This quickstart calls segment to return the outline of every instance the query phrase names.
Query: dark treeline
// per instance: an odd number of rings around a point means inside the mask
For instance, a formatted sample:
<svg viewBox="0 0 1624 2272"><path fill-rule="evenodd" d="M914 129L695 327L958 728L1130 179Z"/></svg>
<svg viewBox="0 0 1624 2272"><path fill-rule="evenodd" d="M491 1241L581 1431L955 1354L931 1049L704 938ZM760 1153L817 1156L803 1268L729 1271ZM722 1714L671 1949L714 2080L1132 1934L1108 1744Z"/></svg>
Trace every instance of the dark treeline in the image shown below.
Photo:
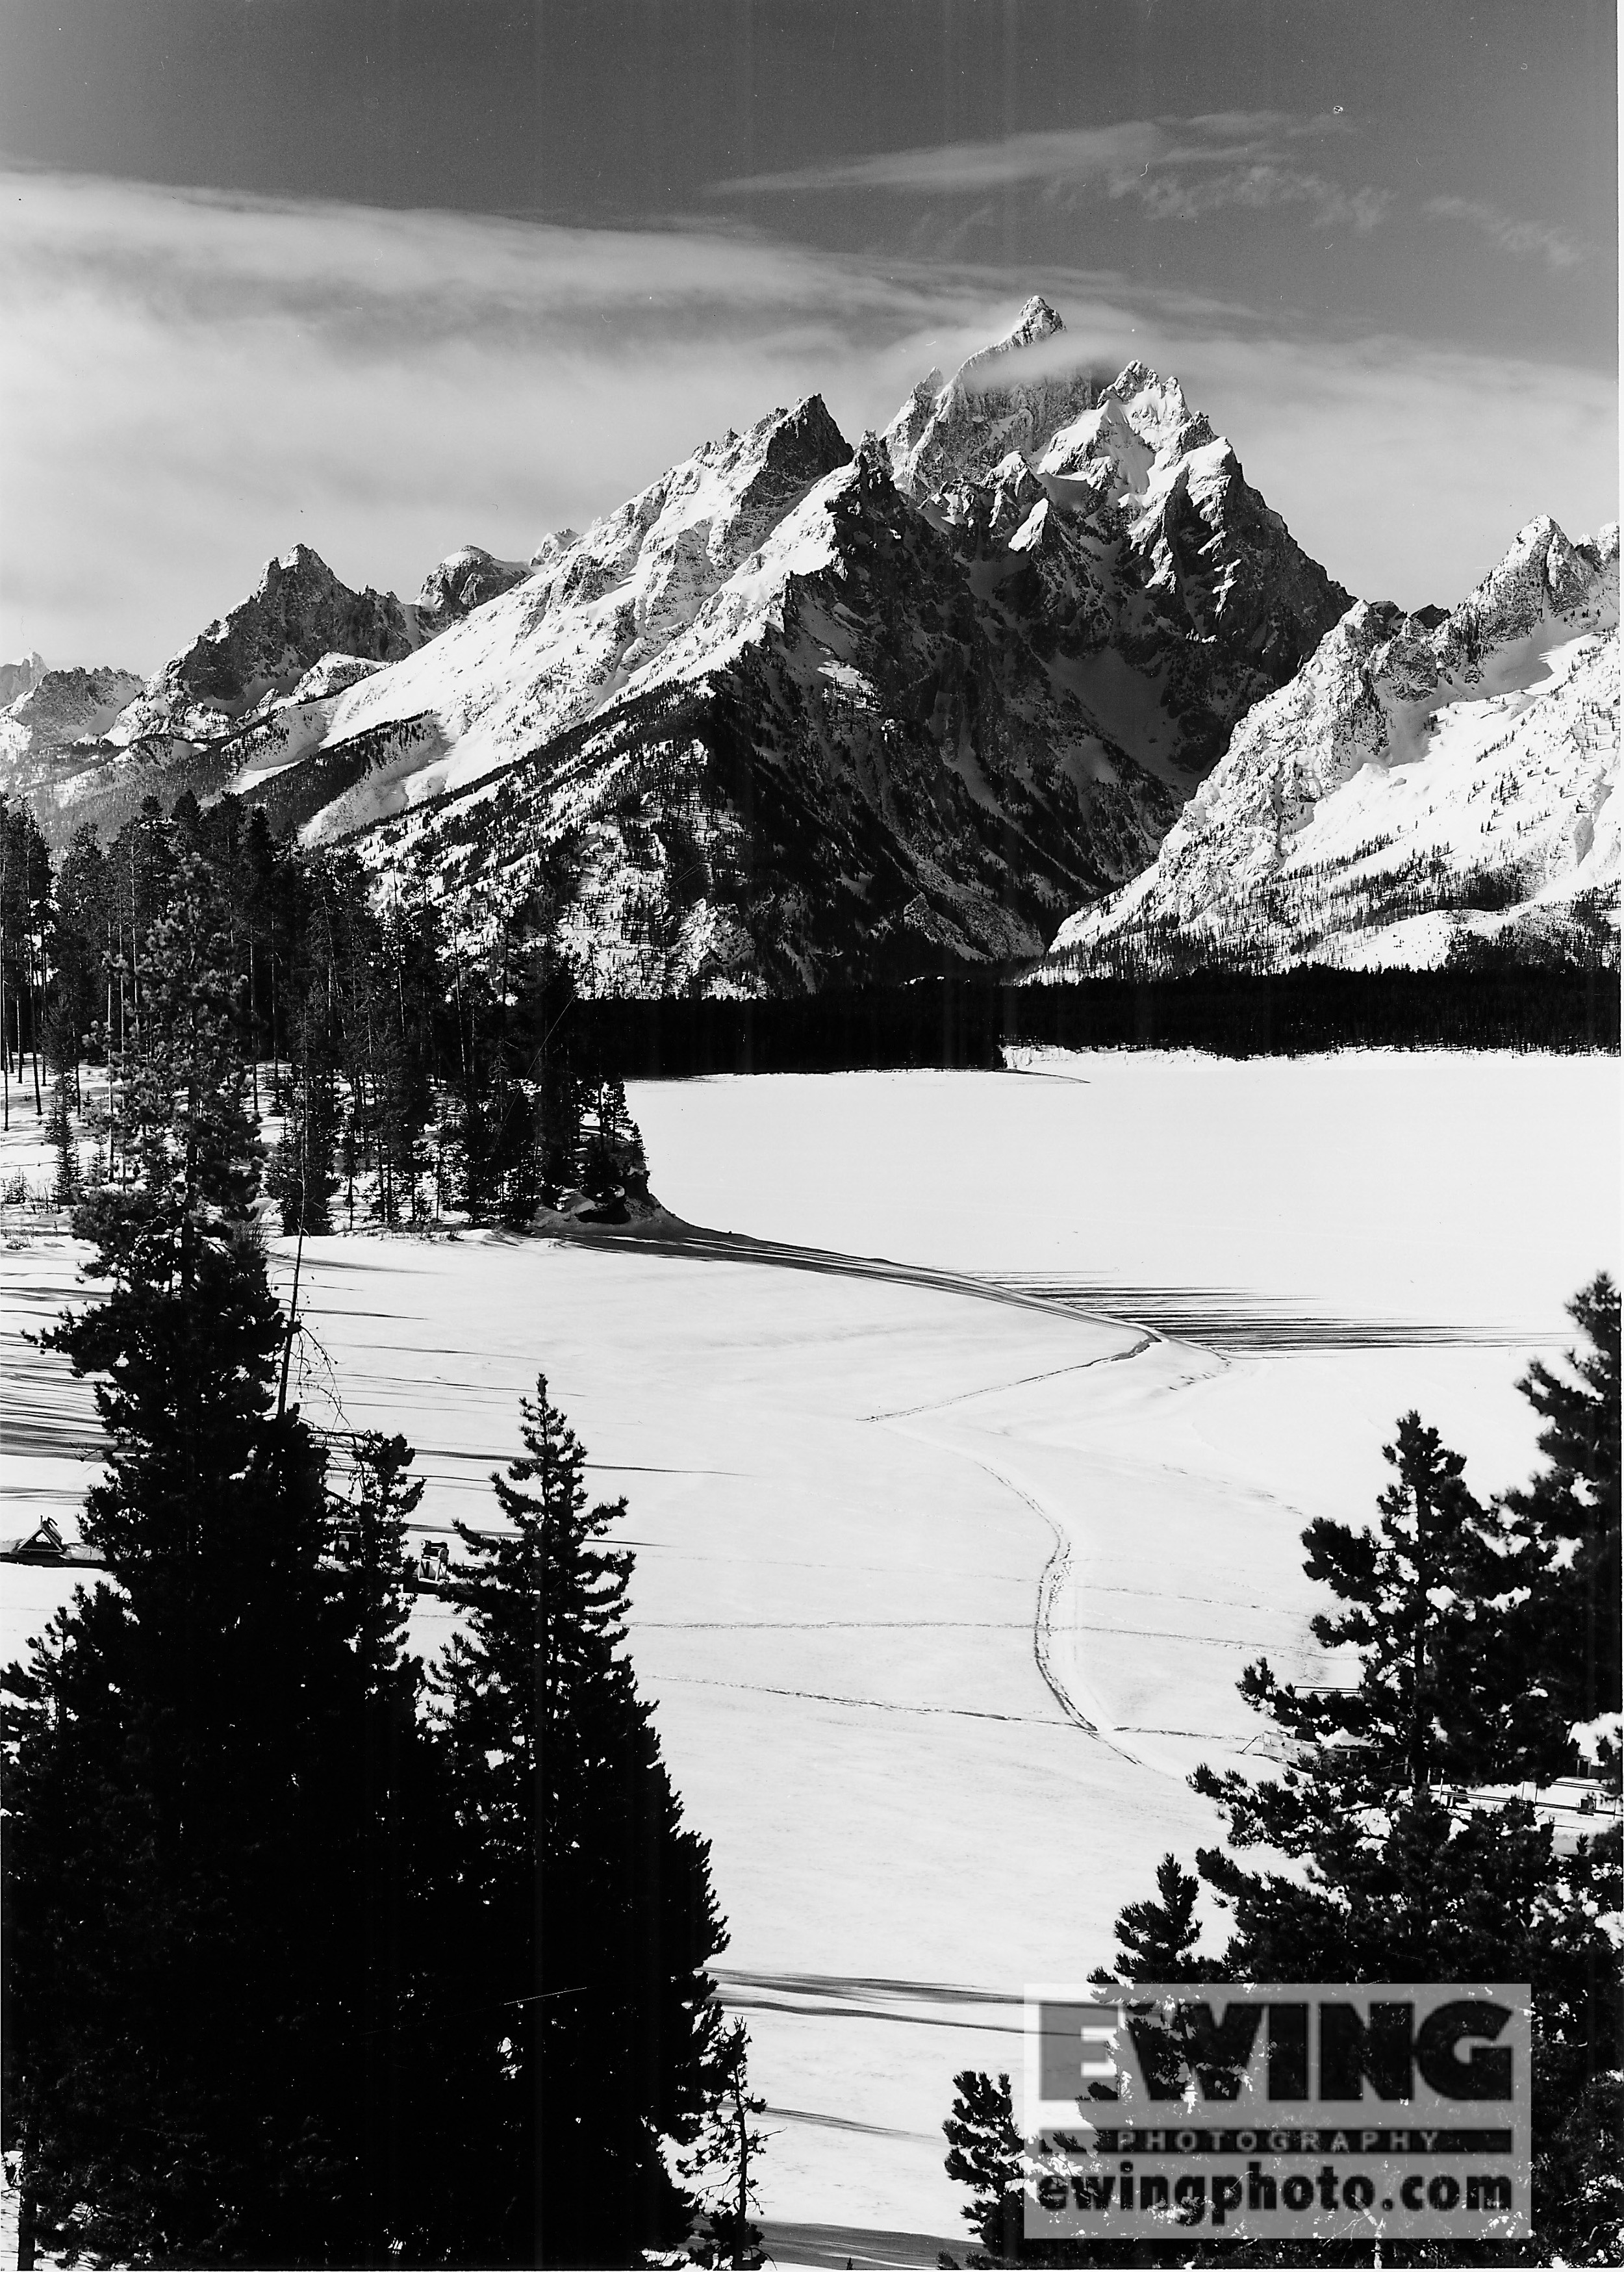
<svg viewBox="0 0 1624 2272"><path fill-rule="evenodd" d="M140 1092L159 1024L152 1012L177 925L206 921L220 945L230 1043L247 1069L250 1107L284 1124L265 1180L289 1233L365 1221L398 1226L459 1210L476 1221L529 1222L538 1207L577 1192L611 1214L645 1191L644 1162L620 1083L594 1055L571 1015L573 993L539 902L509 915L474 941L451 932L422 893L375 877L349 852L308 851L272 837L264 815L227 797L205 810L188 796L167 819L153 799L104 847L88 825L54 863L27 809L0 800L0 1106L49 1113L59 1160L56 1198L70 1204L82 1183L127 1185L138 1173L139 1134L123 1143L124 1093ZM86 1068L106 1071L100 1095L87 1093Z"/></svg>
<svg viewBox="0 0 1624 2272"><path fill-rule="evenodd" d="M998 1068L1004 1046L1199 1048L1236 1057L1363 1047L1618 1050L1620 1000L1616 973L1482 954L1439 970L1221 972L1021 985L955 972L890 988L838 989L786 999L579 999L561 953L547 886L472 930L453 927L417 882L376 875L346 848L307 850L273 837L264 814L228 797L204 810L189 796L166 818L151 798L105 847L87 824L54 861L28 810L0 796L0 1112L52 1113L64 1201L71 1198L84 1141L98 1145L91 1174L128 1179L108 1130L118 1085L139 1070L159 935L183 896L204 893L218 910L233 983L230 1014L257 1109L282 1117L281 1147L266 1179L289 1232L363 1222L395 1226L462 1211L473 1220L524 1222L570 1192L613 1212L646 1193L646 1164L623 1097L626 1080L898 1067ZM111 1094L87 1097L85 1067L105 1068Z"/></svg>
<svg viewBox="0 0 1624 2272"><path fill-rule="evenodd" d="M893 988L831 990L811 997L777 1000L592 1000L577 1005L575 1028L597 1060L615 1067L622 1079L911 1067L998 1069L1002 1047L1018 1043L1069 1048L1198 1048L1229 1056L1295 1055L1349 1047L1619 1050L1620 998L1616 973L1509 965L1500 968L1353 972L1315 968L1268 975L1215 972L1148 982L1113 979L1013 986L954 975Z"/></svg>

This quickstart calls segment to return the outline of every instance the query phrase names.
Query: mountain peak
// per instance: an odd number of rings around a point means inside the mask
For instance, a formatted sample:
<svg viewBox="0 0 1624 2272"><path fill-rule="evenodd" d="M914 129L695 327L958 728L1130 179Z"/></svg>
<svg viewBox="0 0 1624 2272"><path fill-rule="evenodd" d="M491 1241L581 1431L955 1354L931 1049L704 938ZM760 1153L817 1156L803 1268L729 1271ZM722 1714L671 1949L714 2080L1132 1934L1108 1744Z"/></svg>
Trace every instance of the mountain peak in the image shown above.
<svg viewBox="0 0 1624 2272"><path fill-rule="evenodd" d="M521 582L531 572L530 562L498 559L480 545L469 543L451 553L426 575L415 603L420 632L430 637Z"/></svg>
<svg viewBox="0 0 1624 2272"><path fill-rule="evenodd" d="M18 660L0 663L0 707L7 705L26 694L40 684L46 673L43 659L36 650L32 650Z"/></svg>
<svg viewBox="0 0 1624 2272"><path fill-rule="evenodd" d="M1097 396L1091 382L1083 374L1045 370L1042 358L1023 369L1022 353L1063 332L1062 319L1047 299L1034 294L1005 334L967 357L944 387L936 374L913 390L883 436L897 484L909 494L942 495L965 482L983 480L1013 447L1029 454L1041 450L1057 430L1092 405Z"/></svg>
<svg viewBox="0 0 1624 2272"><path fill-rule="evenodd" d="M271 559L266 564L262 583L276 581L277 572L307 575L318 572L322 577L332 578L333 573L321 557L313 548L301 541L295 542L289 550Z"/></svg>
<svg viewBox="0 0 1624 2272"><path fill-rule="evenodd" d="M1009 347L1025 346L1060 333L1065 328L1061 316L1041 295L1033 295L1024 304L1015 324L1000 344Z"/></svg>

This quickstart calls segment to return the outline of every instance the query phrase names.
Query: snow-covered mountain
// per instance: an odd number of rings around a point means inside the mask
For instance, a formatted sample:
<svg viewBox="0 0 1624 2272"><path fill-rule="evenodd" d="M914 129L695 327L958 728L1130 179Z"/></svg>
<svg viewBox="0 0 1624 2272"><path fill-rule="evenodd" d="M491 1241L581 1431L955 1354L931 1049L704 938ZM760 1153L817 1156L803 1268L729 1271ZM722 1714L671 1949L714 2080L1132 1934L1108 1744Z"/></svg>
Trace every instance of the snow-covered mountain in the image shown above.
<svg viewBox="0 0 1624 2272"><path fill-rule="evenodd" d="M1225 756L1187 805L1151 868L1104 905L1078 914L1062 928L1042 974L1178 968L1207 958L1272 968L1300 961L1424 967L1444 961L1463 935L1491 938L1509 930L1558 941L1593 931L1616 901L1619 874L1619 541L1616 525L1576 543L1546 517L1524 527L1502 561L1456 609L1406 617L1390 606L1360 604L1330 632L1301 673L1245 718Z"/></svg>
<svg viewBox="0 0 1624 2272"><path fill-rule="evenodd" d="M1134 362L1106 385L1062 367L1060 318L1034 300L1005 339L913 393L889 430L854 453L817 396L704 446L581 534L561 530L522 564L466 547L431 573L416 604L346 588L304 548L270 566L258 591L177 657L98 738L55 754L39 787L58 833L81 817L115 818L138 794L242 793L316 840L361 831L368 857L413 861L480 922L540 891L562 920L585 984L644 991L718 985L773 990L904 972L947 956L981 960L1037 955L1066 915L1139 871L1245 712L1291 676L1350 600L1300 549L1177 385Z"/></svg>

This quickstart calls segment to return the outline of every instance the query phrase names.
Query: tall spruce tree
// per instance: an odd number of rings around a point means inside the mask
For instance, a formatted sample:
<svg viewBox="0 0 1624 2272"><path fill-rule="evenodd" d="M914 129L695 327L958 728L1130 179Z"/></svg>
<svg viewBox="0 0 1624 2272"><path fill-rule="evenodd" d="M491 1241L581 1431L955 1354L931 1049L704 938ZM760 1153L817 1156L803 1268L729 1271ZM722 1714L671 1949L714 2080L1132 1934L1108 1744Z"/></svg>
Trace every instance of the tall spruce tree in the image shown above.
<svg viewBox="0 0 1624 2272"><path fill-rule="evenodd" d="M582 1448L540 1380L522 1410L523 1455L493 1480L508 1529L486 1535L458 1525L468 1558L458 1588L464 1619L436 1677L472 1909L469 1930L484 1955L488 2040L505 2068L496 2123L503 2166L502 2233L492 2236L502 2261L617 2265L682 2238L692 2208L667 2172L661 2141L690 2139L705 2102L705 2073L719 2024L705 1967L726 1942L712 1894L706 1843L686 1827L623 1648L631 1554L597 1543L624 1513L624 1505L587 1506Z"/></svg>

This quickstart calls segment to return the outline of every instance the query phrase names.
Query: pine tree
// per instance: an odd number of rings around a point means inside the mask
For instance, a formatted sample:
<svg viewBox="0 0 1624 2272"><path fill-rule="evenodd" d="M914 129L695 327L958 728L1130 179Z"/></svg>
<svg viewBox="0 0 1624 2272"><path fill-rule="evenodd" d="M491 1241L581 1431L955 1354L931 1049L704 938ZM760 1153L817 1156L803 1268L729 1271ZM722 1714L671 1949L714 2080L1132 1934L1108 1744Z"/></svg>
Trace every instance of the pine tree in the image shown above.
<svg viewBox="0 0 1624 2272"><path fill-rule="evenodd" d="M706 1845L682 1825L650 1718L624 1654L624 1612L632 1556L596 1543L624 1513L624 1503L587 1508L582 1447L548 1395L545 1379L522 1409L524 1454L493 1480L509 1530L484 1535L458 1525L469 1561L459 1589L465 1625L449 1648L437 1683L466 1856L463 1865L486 1958L490 2041L509 2077L499 2116L506 2224L495 2239L503 2261L615 2265L682 2236L689 2209L663 2164L660 2140L690 2138L704 2105L704 2073L719 2024L704 1966L725 1943L711 1887Z"/></svg>
<svg viewBox="0 0 1624 2272"><path fill-rule="evenodd" d="M1222 1976L1211 1962L1196 1956L1201 1929L1195 1915L1200 1880L1182 1869L1172 1853L1164 1856L1156 1872L1158 1900L1129 1902L1119 1914L1114 1931L1121 1953L1114 1970L1097 1969L1089 1975L1091 1984L1107 1987L1132 1980L1154 1983L1210 1980Z"/></svg>
<svg viewBox="0 0 1624 2272"><path fill-rule="evenodd" d="M970 2188L972 2199L960 2211L987 2249L1002 2261L1018 2261L1022 2254L1023 2186L1023 2141L1014 2121L1009 2076L1006 2072L994 2078L983 2072L965 2069L954 2076L956 2096L952 2112L942 2126L950 2148L944 2163L949 2178Z"/></svg>
<svg viewBox="0 0 1624 2272"><path fill-rule="evenodd" d="M337 1135L334 1100L330 1082L311 1066L308 1048L297 1072L281 1139L274 1149L264 1176L266 1192L279 1202L283 1235L325 1236L332 1230L331 1202L339 1183L333 1170Z"/></svg>
<svg viewBox="0 0 1624 2272"><path fill-rule="evenodd" d="M1442 1783L1487 1779L1500 1755L1500 1602L1532 1575L1532 1558L1506 1536L1497 1515L1479 1506L1464 1482L1464 1462L1412 1412L1400 1420L1396 1442L1383 1449L1397 1479L1379 1498L1380 1525L1374 1533L1320 1519L1305 1529L1306 1573L1348 1604L1338 1616L1316 1615L1310 1628L1323 1648L1354 1647L1360 1654L1360 1680L1352 1689L1302 1693L1278 1685L1265 1663L1248 1667L1240 1686L1248 1702L1274 1719L1293 1742L1315 1747L1316 1777L1334 1784L1345 1812L1376 1803L1402 1788L1416 1801Z"/></svg>
<svg viewBox="0 0 1624 2272"><path fill-rule="evenodd" d="M1577 1295L1568 1310L1590 1346L1569 1353L1568 1377L1536 1361L1518 1386L1544 1422L1538 1446L1547 1464L1526 1486L1506 1494L1502 1502L1513 1533L1538 1561L1539 1577L1523 1599L1508 1606L1504 1621L1507 1650L1523 1670L1512 1740L1503 1770L1510 1779L1544 1779L1571 1771L1578 1760L1572 1729L1620 1711L1624 1677L1620 1661L1620 1329L1619 1289L1602 1273Z"/></svg>
<svg viewBox="0 0 1624 2272"><path fill-rule="evenodd" d="M679 2159L678 2171L700 2201L700 2212L689 2246L690 2257L700 2265L744 2268L762 2264L762 2234L752 2216L758 2192L757 2165L767 2140L755 2121L765 2110L765 2100L750 2090L748 2079L749 2035L743 2020L735 2018L718 2037L702 2077L706 2109L689 2151Z"/></svg>
<svg viewBox="0 0 1624 2272"><path fill-rule="evenodd" d="M71 1208L78 1195L80 1177L73 1116L73 1090L71 1074L59 1065L55 1069L48 1124L48 1136L57 1161L53 1197L58 1208Z"/></svg>

